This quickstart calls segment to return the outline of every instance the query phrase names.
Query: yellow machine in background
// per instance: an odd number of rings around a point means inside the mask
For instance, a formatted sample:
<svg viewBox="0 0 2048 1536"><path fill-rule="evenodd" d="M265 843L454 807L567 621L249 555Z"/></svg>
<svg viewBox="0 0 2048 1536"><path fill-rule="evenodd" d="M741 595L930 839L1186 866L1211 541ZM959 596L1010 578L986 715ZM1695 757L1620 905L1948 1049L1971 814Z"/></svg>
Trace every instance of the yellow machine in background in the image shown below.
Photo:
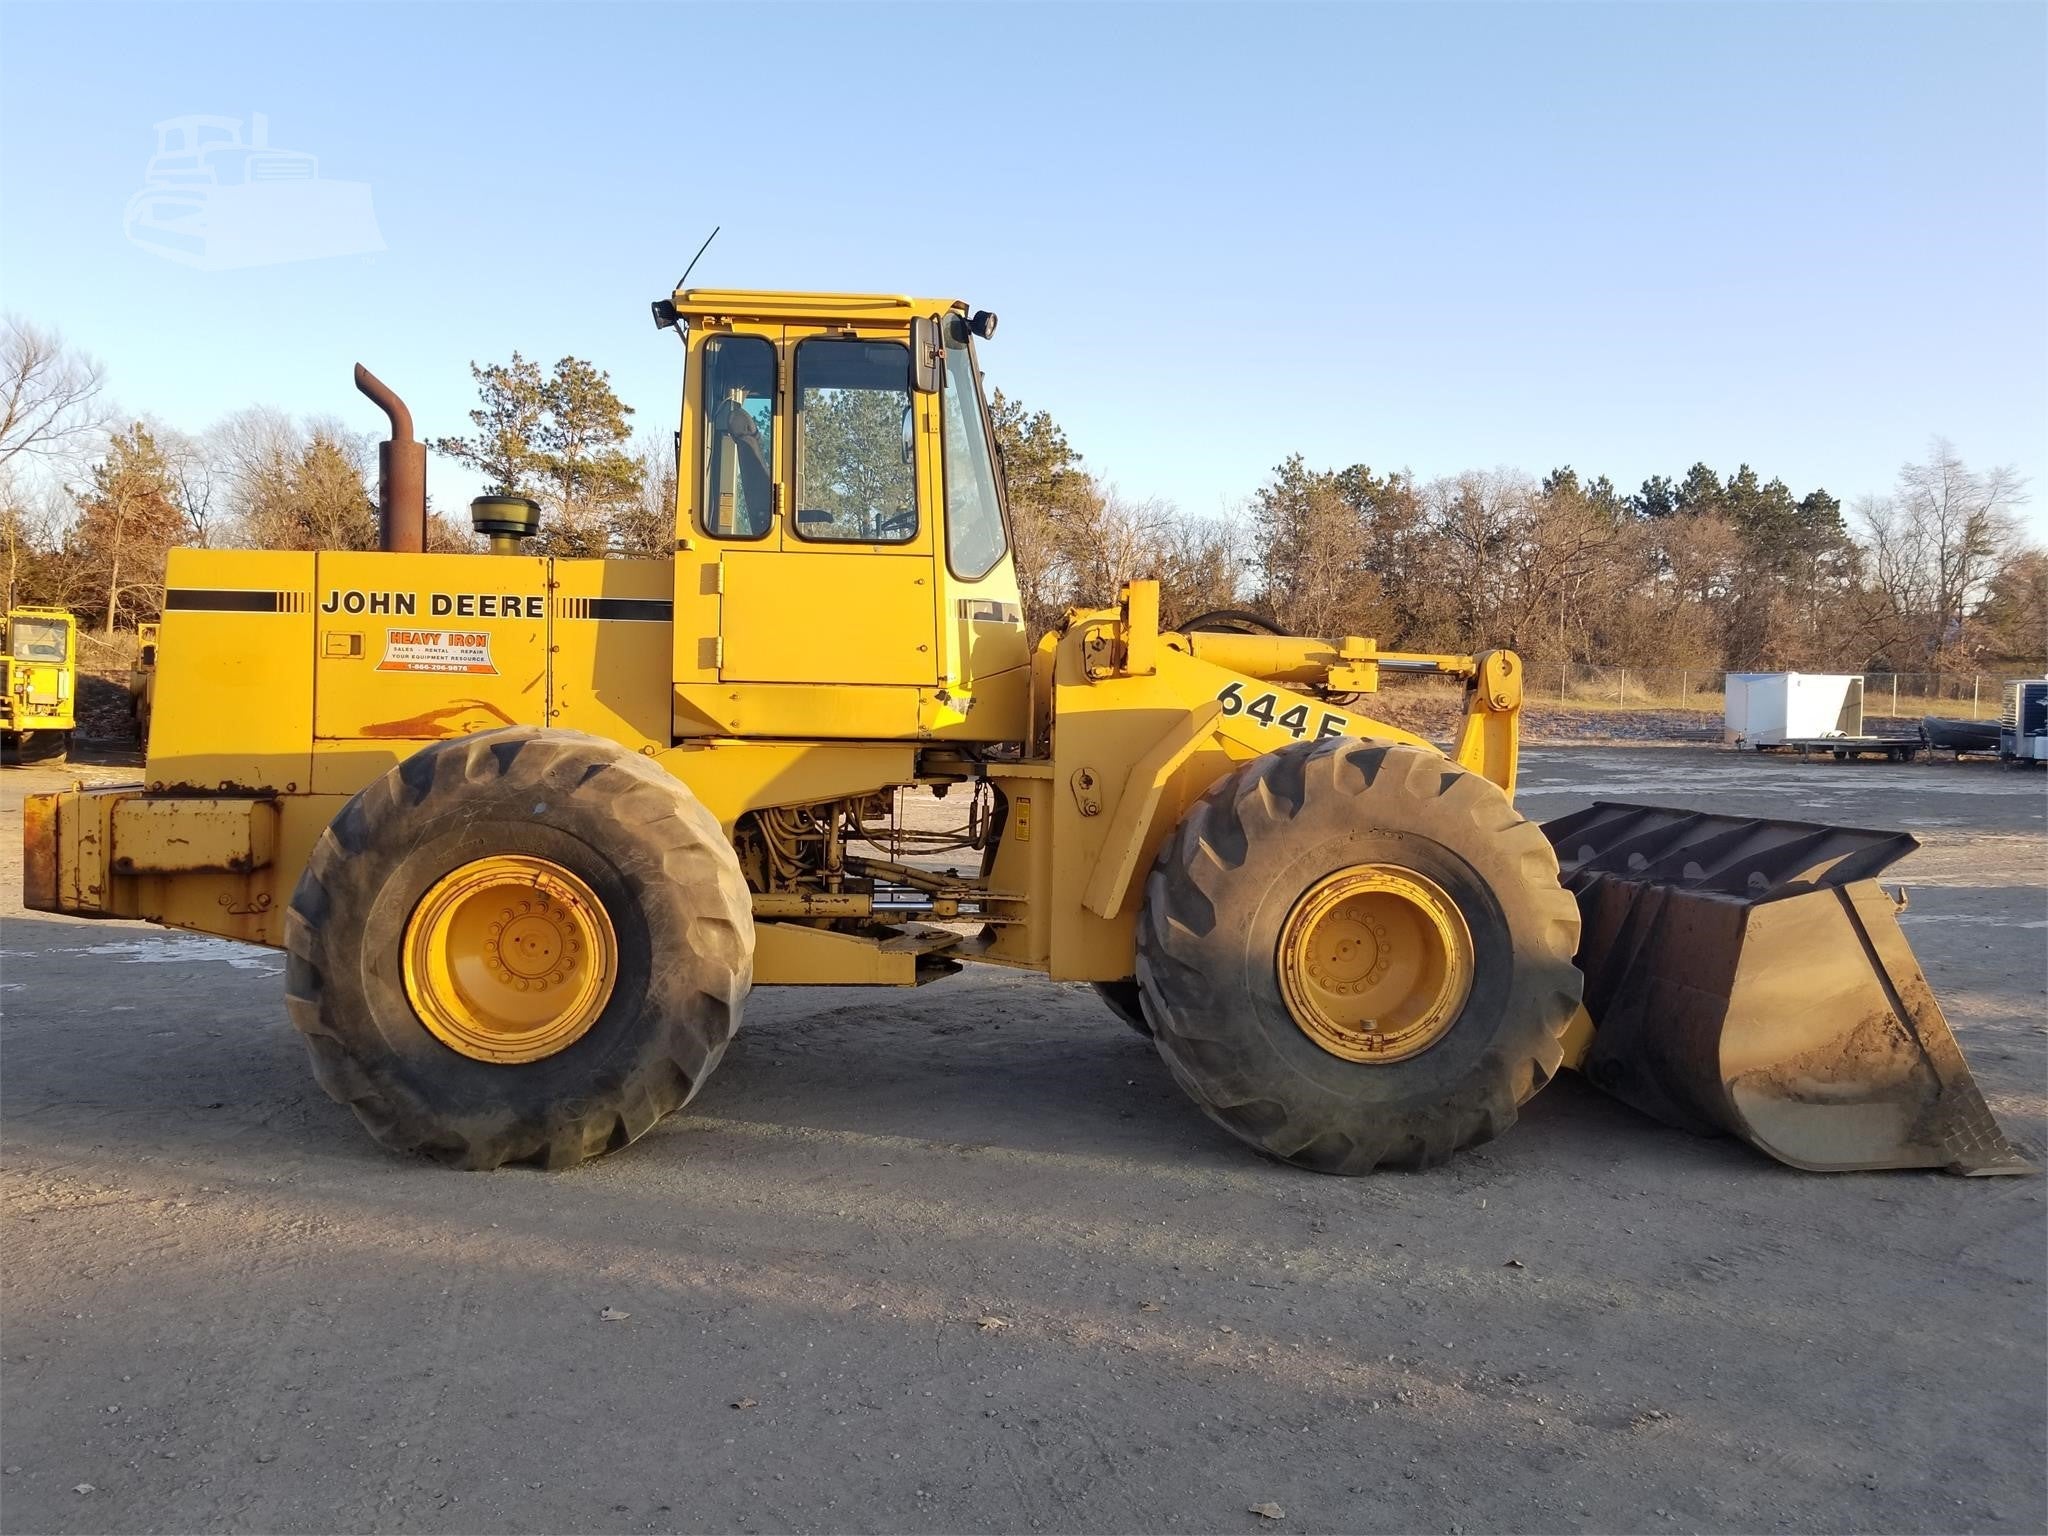
<svg viewBox="0 0 2048 1536"><path fill-rule="evenodd" d="M0 749L23 759L64 754L76 722L77 663L76 620L68 611L57 608L23 606L8 611L0 620Z"/></svg>
<svg viewBox="0 0 2048 1536"><path fill-rule="evenodd" d="M657 561L554 560L522 553L539 513L518 495L484 496L471 509L491 556L424 554L424 455L398 397L359 368L357 384L389 413L380 552L172 552L144 783L30 798L26 810L26 900L38 910L141 918L286 949L287 1003L323 1085L385 1144L468 1166L574 1162L631 1141L693 1094L720 1058L752 984L918 985L979 962L1094 983L1212 1119L1271 1156L1330 1173L1433 1163L1507 1128L1521 1103L1567 1065L1665 1119L1733 1133L1800 1167L2016 1167L1871 876L1912 844L1899 836L1604 805L1544 829L1513 810L1522 672L1516 656L1386 653L1371 639L1161 628L1158 586L1141 580L1028 645L975 349L996 321L953 300L695 289L654 306L687 342L673 557ZM1390 672L1460 679L1464 723L1444 750L1371 715L1370 698ZM905 818L909 794L954 814Z"/></svg>
<svg viewBox="0 0 2048 1536"><path fill-rule="evenodd" d="M130 710L138 741L146 747L153 708L159 626L156 622L139 622L136 631L137 652L129 677Z"/></svg>

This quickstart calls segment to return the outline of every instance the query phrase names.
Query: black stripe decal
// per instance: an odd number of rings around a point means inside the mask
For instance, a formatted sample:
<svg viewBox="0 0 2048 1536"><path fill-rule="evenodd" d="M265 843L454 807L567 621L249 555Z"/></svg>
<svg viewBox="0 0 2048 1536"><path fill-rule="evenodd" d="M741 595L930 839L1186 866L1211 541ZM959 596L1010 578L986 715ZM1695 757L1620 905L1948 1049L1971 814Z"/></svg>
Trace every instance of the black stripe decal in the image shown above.
<svg viewBox="0 0 2048 1536"><path fill-rule="evenodd" d="M673 604L667 600L608 598L590 598L588 617L598 620L660 622L672 622Z"/></svg>
<svg viewBox="0 0 2048 1536"><path fill-rule="evenodd" d="M224 589L171 589L166 592L164 605L165 611L192 611L270 613L280 612L283 595L279 592Z"/></svg>

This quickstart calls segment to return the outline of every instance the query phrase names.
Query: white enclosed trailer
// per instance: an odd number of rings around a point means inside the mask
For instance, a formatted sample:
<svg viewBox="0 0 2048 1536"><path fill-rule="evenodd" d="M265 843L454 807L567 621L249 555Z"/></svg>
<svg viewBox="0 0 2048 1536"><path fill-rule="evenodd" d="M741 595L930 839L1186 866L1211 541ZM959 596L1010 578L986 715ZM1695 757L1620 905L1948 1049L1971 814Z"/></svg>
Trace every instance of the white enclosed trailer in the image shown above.
<svg viewBox="0 0 2048 1536"><path fill-rule="evenodd" d="M1863 734L1863 676L1777 672L1773 673L1728 673L1725 684L1724 743L1741 748L1763 749L1837 737L1861 738Z"/></svg>

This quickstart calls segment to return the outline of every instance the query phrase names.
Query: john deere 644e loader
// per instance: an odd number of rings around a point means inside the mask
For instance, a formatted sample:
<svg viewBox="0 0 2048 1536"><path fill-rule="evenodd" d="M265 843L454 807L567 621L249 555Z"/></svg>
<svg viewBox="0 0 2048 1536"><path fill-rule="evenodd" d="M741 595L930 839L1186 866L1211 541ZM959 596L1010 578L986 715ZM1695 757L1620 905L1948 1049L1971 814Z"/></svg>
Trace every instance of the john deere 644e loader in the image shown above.
<svg viewBox="0 0 2048 1536"><path fill-rule="evenodd" d="M519 497L482 497L472 510L493 554L424 554L424 454L401 402L361 369L357 383L387 410L381 552L172 554L144 783L34 797L27 808L27 901L38 910L144 919L286 949L286 1003L322 1084L385 1144L475 1168L528 1159L563 1166L626 1144L689 1099L719 1062L753 984L918 985L977 962L1094 983L1213 1120L1271 1156L1333 1174L1436 1162L1508 1128L1522 1103L1569 1065L1646 1111L1815 1170L1919 1165L1982 1173L2016 1167L1873 876L1914 844L1907 836L1606 804L1542 827L1513 809L1522 667L1510 651L1458 656L1385 653L1370 639L1160 628L1157 586L1140 580L1028 646L975 352L995 318L943 299L687 289L654 307L688 342L672 559L548 559L523 552L538 514ZM1390 671L1462 679L1464 720L1448 752L1371 716L1369 699ZM952 832L903 831L898 797L922 787L960 809Z"/></svg>

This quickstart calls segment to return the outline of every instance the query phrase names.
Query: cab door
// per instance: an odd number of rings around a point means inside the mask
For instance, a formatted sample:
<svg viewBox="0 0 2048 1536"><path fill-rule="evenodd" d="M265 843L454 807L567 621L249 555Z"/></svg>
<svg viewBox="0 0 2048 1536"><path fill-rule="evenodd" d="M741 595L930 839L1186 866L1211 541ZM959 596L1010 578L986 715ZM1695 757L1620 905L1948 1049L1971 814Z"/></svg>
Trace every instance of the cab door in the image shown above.
<svg viewBox="0 0 2048 1536"><path fill-rule="evenodd" d="M939 679L935 618L936 530L932 525L924 433L927 412L911 389L909 348L901 333L791 326L782 331L783 414L775 459L774 528L756 543L728 545L721 556L720 680L736 682L904 685L934 685Z"/></svg>

